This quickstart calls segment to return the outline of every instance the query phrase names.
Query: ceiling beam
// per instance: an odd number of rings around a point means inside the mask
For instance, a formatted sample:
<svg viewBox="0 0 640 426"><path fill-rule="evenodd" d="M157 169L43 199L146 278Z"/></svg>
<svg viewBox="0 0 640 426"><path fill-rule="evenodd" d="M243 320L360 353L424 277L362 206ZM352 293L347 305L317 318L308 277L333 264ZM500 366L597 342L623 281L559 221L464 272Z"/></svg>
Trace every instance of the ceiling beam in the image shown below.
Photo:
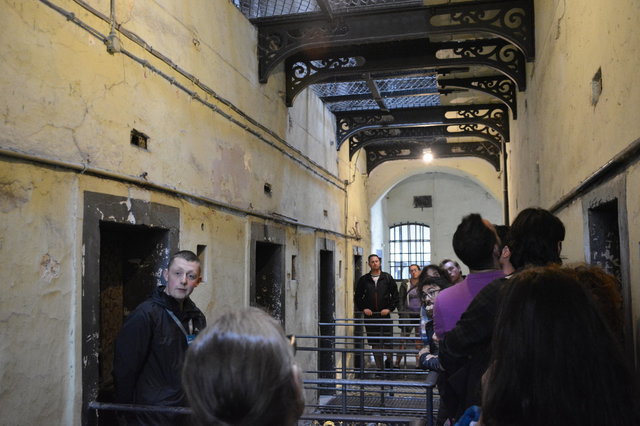
<svg viewBox="0 0 640 426"><path fill-rule="evenodd" d="M443 89L422 88L418 89L398 89L390 91L379 91L381 98L398 97L428 96L431 95L443 95L463 91L459 89ZM348 101L368 100L372 98L370 93L363 93L361 94L347 94L341 95L321 96L320 100L328 104L332 103Z"/></svg>
<svg viewBox="0 0 640 426"><path fill-rule="evenodd" d="M438 80L438 85L443 89L450 87L455 87L476 90L486 93L498 99L510 108L514 119L517 119L517 110L516 87L513 81L505 76L499 75L500 76L466 78L462 79L442 79Z"/></svg>
<svg viewBox="0 0 640 426"><path fill-rule="evenodd" d="M311 50L291 57L285 62L286 86L286 106L291 106L296 95L309 85L334 81L348 77L356 80L366 73L373 75L401 70L405 71L457 67L485 66L494 69L512 80L520 91L524 90L526 84L525 69L525 59L521 52L512 45L501 39L478 40L469 42L455 42L433 43L426 39L400 42L392 42L346 49L340 48L330 51Z"/></svg>
<svg viewBox="0 0 640 426"><path fill-rule="evenodd" d="M426 127L383 128L364 130L352 136L348 139L349 143L349 158L351 160L357 151L370 145L377 145L386 144L390 146L402 142L439 140L446 141L453 137L478 138L494 144L500 150L502 145L502 138L492 129L487 126L472 124L469 125L457 126L445 125Z"/></svg>
<svg viewBox="0 0 640 426"><path fill-rule="evenodd" d="M372 79L371 74L368 73L363 75L370 92L372 98L377 104L381 111L387 112L389 111L385 104L384 100L383 100L376 82Z"/></svg>
<svg viewBox="0 0 640 426"><path fill-rule="evenodd" d="M328 20L333 21L334 19L333 13L331 7L331 6L328 0L316 0L317 3L320 8L320 9L324 14Z"/></svg>
<svg viewBox="0 0 640 426"><path fill-rule="evenodd" d="M328 20L324 12L251 19L252 23L258 27L259 81L266 84L269 75L277 64L298 53L312 49L328 49L340 46L361 45L399 40L410 40L444 34L462 34L479 33L504 39L518 48L528 61L533 61L535 54L534 49L533 0L515 0L511 1L477 2L458 3L444 6L412 6L393 8L358 8L339 15L334 12Z"/></svg>
<svg viewBox="0 0 640 426"><path fill-rule="evenodd" d="M378 166L386 162L407 159L418 159L422 158L424 149L431 149L434 158L447 158L474 157L482 159L490 163L496 171L500 171L500 149L490 142L480 141L478 142L444 143L426 142L407 142L395 144L391 146L387 144L373 146L366 148L367 173L369 174Z"/></svg>
<svg viewBox="0 0 640 426"><path fill-rule="evenodd" d="M509 121L507 108L502 104L481 105L443 106L420 108L394 109L386 113L378 110L335 112L337 129L336 133L337 149L339 149L343 142L353 135L364 130L379 128L422 127L430 127L446 125L451 126L481 125L489 128L504 141L509 141Z"/></svg>

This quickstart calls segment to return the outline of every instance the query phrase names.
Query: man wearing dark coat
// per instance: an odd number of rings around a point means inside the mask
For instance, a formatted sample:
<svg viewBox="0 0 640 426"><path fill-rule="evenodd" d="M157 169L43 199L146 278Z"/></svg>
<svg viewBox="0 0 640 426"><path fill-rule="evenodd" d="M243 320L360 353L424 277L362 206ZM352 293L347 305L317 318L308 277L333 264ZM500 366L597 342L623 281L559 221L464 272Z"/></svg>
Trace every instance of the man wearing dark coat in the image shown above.
<svg viewBox="0 0 640 426"><path fill-rule="evenodd" d="M206 318L189 297L201 280L201 267L199 258L191 251L180 251L171 257L168 267L162 272L167 286L160 286L155 289L150 298L140 304L126 319L116 341L113 373L116 390L115 398L117 403L166 406L171 407L188 405L182 388L181 379L183 360L188 346L199 332L206 327ZM179 419L171 415L154 413L146 413L128 417L129 424L179 424Z"/></svg>
<svg viewBox="0 0 640 426"><path fill-rule="evenodd" d="M370 338L380 336L388 337L393 335L393 323L390 317L391 312L396 309L398 302L398 289L394 279L390 274L381 271L381 264L380 259L377 255L373 254L368 257L368 265L372 270L360 278L356 286L355 295L355 302L357 309L364 313L365 325L369 342L374 350L378 350L386 348L390 349L392 345L389 340ZM390 369L393 356L392 351L388 350L386 362L383 365L383 352L373 353L377 368L381 369L385 366Z"/></svg>

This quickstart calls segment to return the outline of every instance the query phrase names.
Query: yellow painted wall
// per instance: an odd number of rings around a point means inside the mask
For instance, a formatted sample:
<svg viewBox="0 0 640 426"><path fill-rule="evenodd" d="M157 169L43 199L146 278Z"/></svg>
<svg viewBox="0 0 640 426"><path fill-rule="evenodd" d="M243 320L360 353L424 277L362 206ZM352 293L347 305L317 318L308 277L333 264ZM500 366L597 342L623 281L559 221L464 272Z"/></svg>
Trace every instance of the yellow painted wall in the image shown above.
<svg viewBox="0 0 640 426"><path fill-rule="evenodd" d="M108 1L55 0L47 2L21 0L0 2L0 269L12 275L0 283L1 359L0 424L80 424L82 394L81 309L83 262L83 193L90 191L177 207L180 211L180 247L193 250L199 245L206 245L205 282L194 291L193 300L210 317L223 310L249 305L251 224L258 223L282 230L285 236L286 310L287 333L314 334L317 330L318 238L331 240L335 247L336 316L352 314L353 269L350 263L353 246L366 247L369 237L362 227L368 216L364 178L354 175L349 158L335 150L335 119L310 90L299 94L292 109L284 106L284 72L278 67L265 85L258 82L256 30L230 2L202 0L192 2L115 0L115 15L123 53L109 54L101 38L111 31ZM132 128L150 136L147 150L129 144ZM163 61L124 34L131 33L167 58ZM292 255L296 255L298 279L291 280ZM171 63L195 78L190 80L171 67ZM272 196L264 194L264 184L271 184Z"/></svg>
<svg viewBox="0 0 640 426"><path fill-rule="evenodd" d="M512 122L512 141L509 146L510 204L513 218L518 211L533 205L549 208L640 138L640 123L637 112L640 107L640 36L640 3L633 0L622 0L614 3L602 0L583 2L575 0L537 0L535 4L536 60L528 66L527 92L518 94L519 119ZM635 225L640 201L637 194L639 180L637 158L634 163L621 173L626 176L626 202L629 244L621 249L629 252L631 281L632 323L637 326L640 319L640 293L638 245L640 238ZM567 237L562 247L567 262L584 261L586 249L581 197L570 205L557 212L567 227ZM602 77L602 92L596 104L592 102L592 80L600 68Z"/></svg>

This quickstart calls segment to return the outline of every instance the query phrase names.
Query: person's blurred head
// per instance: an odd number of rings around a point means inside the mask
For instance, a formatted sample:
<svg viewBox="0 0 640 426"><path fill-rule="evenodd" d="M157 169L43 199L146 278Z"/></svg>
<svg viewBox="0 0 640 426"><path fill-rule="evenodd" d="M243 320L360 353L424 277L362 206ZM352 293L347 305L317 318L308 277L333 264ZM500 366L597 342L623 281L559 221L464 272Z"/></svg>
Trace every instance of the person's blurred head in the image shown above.
<svg viewBox="0 0 640 426"><path fill-rule="evenodd" d="M460 266L457 261L449 259L443 259L440 264L440 268L445 271L446 275L445 275L449 280L451 284L455 284L462 281L462 271Z"/></svg>
<svg viewBox="0 0 640 426"><path fill-rule="evenodd" d="M267 426L295 425L304 407L299 369L295 364L293 350L279 323L259 308L246 308L221 315L201 333L188 349L183 370L183 383L197 423L201 425Z"/></svg>
<svg viewBox="0 0 640 426"><path fill-rule="evenodd" d="M445 288L450 284L446 277L437 276L437 277L426 276L418 282L418 292L422 303L425 307L429 316L432 317L433 306L435 299L441 290Z"/></svg>
<svg viewBox="0 0 640 426"><path fill-rule="evenodd" d="M551 263L558 264L562 263L560 256L562 242L565 236L565 228L562 222L555 216L546 210L539 208L527 208L518 214L510 228L509 240L507 244L511 252L511 262L514 268L519 269L530 266L544 266Z"/></svg>
<svg viewBox="0 0 640 426"><path fill-rule="evenodd" d="M372 273L377 274L379 274L381 270L381 260L379 256L375 254L372 254L368 256L368 264L370 268Z"/></svg>
<svg viewBox="0 0 640 426"><path fill-rule="evenodd" d="M478 270L497 269L499 253L498 248L498 237L492 224L476 213L472 213L464 217L454 233L452 241L454 251L457 257L471 270Z"/></svg>
<svg viewBox="0 0 640 426"><path fill-rule="evenodd" d="M615 336L622 342L624 332L623 327L622 307L623 301L620 291L618 280L614 276L609 274L599 267L582 264L583 265L573 265L570 270L574 272L578 281L585 287L594 298L600 310L610 327Z"/></svg>
<svg viewBox="0 0 640 426"><path fill-rule="evenodd" d="M618 344L594 299L577 279L574 272L555 266L542 268L530 268L518 273L505 285L493 334L490 366L483 379L482 419L485 426L525 425L540 426L552 424L569 425L639 424L637 384Z"/></svg>
<svg viewBox="0 0 640 426"><path fill-rule="evenodd" d="M166 281L164 293L181 303L191 295L194 289L198 286L201 281L201 264L200 260L195 253L187 250L183 250L176 253L171 257L167 268L163 270L163 276Z"/></svg>
<svg viewBox="0 0 640 426"><path fill-rule="evenodd" d="M423 282L430 277L443 277L448 280L447 273L439 266L435 264L430 264L424 267L423 267L418 279L419 282Z"/></svg>
<svg viewBox="0 0 640 426"><path fill-rule="evenodd" d="M409 267L410 278L414 280L416 280L419 278L421 271L421 269L419 265L415 264L411 264Z"/></svg>

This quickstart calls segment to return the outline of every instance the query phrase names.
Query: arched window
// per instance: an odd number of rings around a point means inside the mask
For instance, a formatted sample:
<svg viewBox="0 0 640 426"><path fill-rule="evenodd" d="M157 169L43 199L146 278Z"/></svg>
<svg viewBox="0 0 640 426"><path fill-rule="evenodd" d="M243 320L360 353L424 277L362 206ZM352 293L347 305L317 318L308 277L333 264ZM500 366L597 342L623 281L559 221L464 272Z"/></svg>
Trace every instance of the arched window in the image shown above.
<svg viewBox="0 0 640 426"><path fill-rule="evenodd" d="M406 223L391 226L389 230L389 240L390 272L395 279L406 279L410 278L409 269L409 265L414 264L418 264L421 268L430 263L431 259L430 227L426 225L417 223Z"/></svg>

